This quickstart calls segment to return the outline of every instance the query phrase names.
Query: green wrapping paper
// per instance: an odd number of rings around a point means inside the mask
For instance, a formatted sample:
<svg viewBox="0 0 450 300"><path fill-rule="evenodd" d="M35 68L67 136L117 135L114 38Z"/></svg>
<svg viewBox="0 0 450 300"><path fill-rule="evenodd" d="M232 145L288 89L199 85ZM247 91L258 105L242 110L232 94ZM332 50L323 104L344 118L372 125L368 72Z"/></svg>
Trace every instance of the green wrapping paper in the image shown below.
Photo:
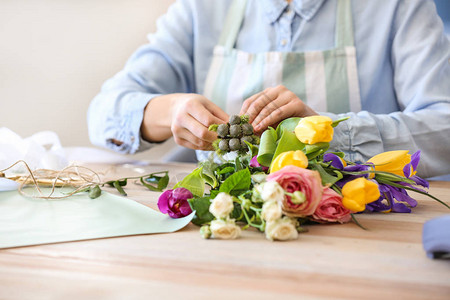
<svg viewBox="0 0 450 300"><path fill-rule="evenodd" d="M50 200L31 198L20 195L17 191L0 192L0 248L7 248L43 244L113 237L143 234L174 232L186 226L191 220L194 214L178 219L171 219L170 217L138 203L128 198L121 197L105 192L98 198L92 200L84 193L78 194L59 200Z"/></svg>

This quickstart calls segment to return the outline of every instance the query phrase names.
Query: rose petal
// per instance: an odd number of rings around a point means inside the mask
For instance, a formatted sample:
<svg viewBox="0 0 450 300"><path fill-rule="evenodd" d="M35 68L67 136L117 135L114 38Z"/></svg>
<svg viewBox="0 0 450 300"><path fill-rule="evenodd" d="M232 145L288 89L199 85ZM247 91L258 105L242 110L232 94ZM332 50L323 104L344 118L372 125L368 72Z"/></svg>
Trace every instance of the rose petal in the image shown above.
<svg viewBox="0 0 450 300"><path fill-rule="evenodd" d="M170 199L172 194L172 190L168 190L164 192L159 196L158 202L157 204L160 211L165 214L166 213L168 213L169 209L169 199Z"/></svg>

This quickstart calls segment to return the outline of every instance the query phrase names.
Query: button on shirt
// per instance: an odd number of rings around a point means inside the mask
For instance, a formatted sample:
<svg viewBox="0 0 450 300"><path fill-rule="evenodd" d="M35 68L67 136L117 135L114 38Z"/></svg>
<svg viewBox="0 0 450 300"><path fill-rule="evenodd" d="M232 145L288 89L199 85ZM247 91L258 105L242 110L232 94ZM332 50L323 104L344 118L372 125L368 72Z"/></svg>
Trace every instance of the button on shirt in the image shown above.
<svg viewBox="0 0 450 300"><path fill-rule="evenodd" d="M380 152L398 149L414 151L422 150L422 159L418 174L424 177L450 173L450 43L443 33L443 25L436 12L434 2L430 0L412 1L390 0L353 0L352 5L355 44L357 56L362 112L337 115L322 112L318 113L336 118L348 115L350 119L336 127L331 149L345 152L350 161L363 161ZM166 14L158 20L156 33L149 35L149 43L141 47L130 57L123 70L107 81L90 105L88 116L89 133L92 143L126 153L134 153L148 148L153 145L140 139L140 128L146 104L157 95L172 93L203 93L205 80L212 57L213 48L217 44L231 0L179 0L172 5ZM254 53L271 51L300 52L331 49L335 47L336 0L293 0L290 4L283 0L248 0L245 16L235 47L241 50ZM113 140L122 142L120 147Z"/></svg>

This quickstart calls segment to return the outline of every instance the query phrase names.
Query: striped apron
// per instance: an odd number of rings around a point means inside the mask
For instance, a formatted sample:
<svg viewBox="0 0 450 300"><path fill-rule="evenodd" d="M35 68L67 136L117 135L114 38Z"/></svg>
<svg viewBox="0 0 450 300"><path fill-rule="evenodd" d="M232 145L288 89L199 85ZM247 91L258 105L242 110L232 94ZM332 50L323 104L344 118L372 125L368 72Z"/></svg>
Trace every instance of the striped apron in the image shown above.
<svg viewBox="0 0 450 300"><path fill-rule="evenodd" d="M336 113L357 112L361 111L361 105L357 70L356 51L354 44L352 12L351 11L351 0L338 0L337 9L335 40L335 48L323 51L293 52L270 52L248 53L234 48L246 9L246 0L234 0L228 12L218 45L214 49L214 53L209 71L205 83L204 96L218 105L229 114L238 114L245 99L269 87L274 87L281 84L285 86L315 111ZM204 153L197 151L198 160L206 158Z"/></svg>

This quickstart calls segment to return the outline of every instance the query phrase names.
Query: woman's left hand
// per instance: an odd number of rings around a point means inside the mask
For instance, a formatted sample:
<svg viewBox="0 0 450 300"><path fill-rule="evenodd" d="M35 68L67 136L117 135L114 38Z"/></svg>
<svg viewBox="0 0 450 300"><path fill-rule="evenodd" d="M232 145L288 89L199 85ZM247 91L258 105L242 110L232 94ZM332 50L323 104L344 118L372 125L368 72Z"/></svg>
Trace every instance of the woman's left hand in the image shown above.
<svg viewBox="0 0 450 300"><path fill-rule="evenodd" d="M255 132L260 133L270 126L274 127L283 120L290 117L304 117L318 114L291 91L281 84L278 87L268 88L261 92L252 96L244 101L243 105L240 112L241 115L245 114L249 116L249 122L253 125Z"/></svg>

